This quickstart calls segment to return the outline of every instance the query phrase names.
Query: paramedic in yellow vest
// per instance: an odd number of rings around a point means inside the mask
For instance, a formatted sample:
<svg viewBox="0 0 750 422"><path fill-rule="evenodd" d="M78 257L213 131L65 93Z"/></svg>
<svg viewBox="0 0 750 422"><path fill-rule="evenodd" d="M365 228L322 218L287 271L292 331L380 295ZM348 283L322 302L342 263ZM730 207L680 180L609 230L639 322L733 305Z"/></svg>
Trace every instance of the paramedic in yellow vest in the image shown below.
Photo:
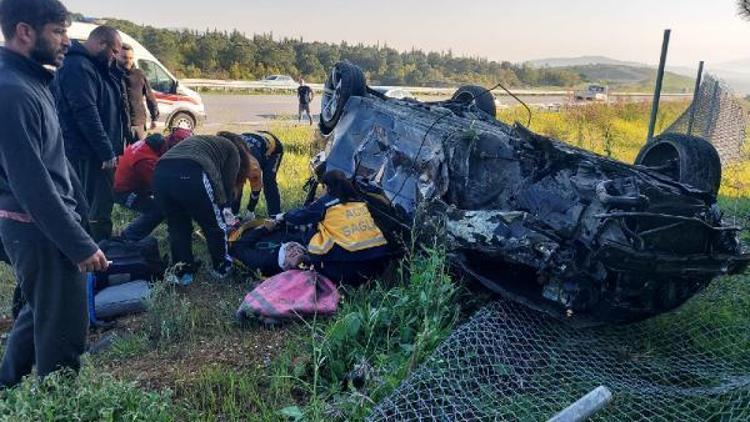
<svg viewBox="0 0 750 422"><path fill-rule="evenodd" d="M374 221L365 202L360 200L356 191L343 172L336 170L325 173L321 181L326 193L317 200L306 207L282 214L276 219L294 226L311 226L308 244L309 255L315 269L332 280L349 284L359 284L379 274L387 262L388 249L385 237Z"/></svg>

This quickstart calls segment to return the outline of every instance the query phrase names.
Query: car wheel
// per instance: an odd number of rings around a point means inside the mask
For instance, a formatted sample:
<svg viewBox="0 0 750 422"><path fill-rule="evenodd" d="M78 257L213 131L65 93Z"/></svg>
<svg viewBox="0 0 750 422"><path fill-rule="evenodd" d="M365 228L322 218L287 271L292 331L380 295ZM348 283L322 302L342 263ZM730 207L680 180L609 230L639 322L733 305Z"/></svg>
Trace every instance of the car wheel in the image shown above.
<svg viewBox="0 0 750 422"><path fill-rule="evenodd" d="M168 127L171 129L177 128L181 128L190 129L191 131L195 129L196 123L195 119L189 114L184 112L177 112L172 118L169 123Z"/></svg>
<svg viewBox="0 0 750 422"><path fill-rule="evenodd" d="M494 118L496 117L496 107L492 93L484 87L473 85L467 85L459 88L453 96L451 100L469 104L474 103L481 110Z"/></svg>
<svg viewBox="0 0 750 422"><path fill-rule="evenodd" d="M717 151L714 146L703 138L673 133L667 133L657 137L642 148L635 160L635 164L648 167L672 178L677 181L691 186L709 193L715 197L718 193L721 180L721 162Z"/></svg>
<svg viewBox="0 0 750 422"><path fill-rule="evenodd" d="M366 95L366 83L364 75L361 69L348 61L344 61L336 64L330 73L325 83L321 103L320 124L320 128L323 134L328 134L332 132L342 114L344 106L350 97L355 96L362 96Z"/></svg>

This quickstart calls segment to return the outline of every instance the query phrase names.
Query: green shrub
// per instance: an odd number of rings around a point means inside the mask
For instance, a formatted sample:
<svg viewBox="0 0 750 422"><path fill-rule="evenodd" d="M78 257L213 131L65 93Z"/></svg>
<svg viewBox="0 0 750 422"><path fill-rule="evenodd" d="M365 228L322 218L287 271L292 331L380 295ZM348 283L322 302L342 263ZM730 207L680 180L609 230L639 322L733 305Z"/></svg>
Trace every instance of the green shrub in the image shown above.
<svg viewBox="0 0 750 422"><path fill-rule="evenodd" d="M108 375L97 373L91 366L85 366L78 378L59 373L53 374L38 383L34 377L28 378L16 388L0 391L0 419L11 421L172 421L189 417L185 408L174 401L170 391L148 392L138 388L137 384L118 381Z"/></svg>
<svg viewBox="0 0 750 422"><path fill-rule="evenodd" d="M190 301L185 296L178 294L175 287L163 280L154 285L148 304L148 311L145 315L145 327L148 338L156 344L167 344L171 342L183 341L189 339L194 327Z"/></svg>

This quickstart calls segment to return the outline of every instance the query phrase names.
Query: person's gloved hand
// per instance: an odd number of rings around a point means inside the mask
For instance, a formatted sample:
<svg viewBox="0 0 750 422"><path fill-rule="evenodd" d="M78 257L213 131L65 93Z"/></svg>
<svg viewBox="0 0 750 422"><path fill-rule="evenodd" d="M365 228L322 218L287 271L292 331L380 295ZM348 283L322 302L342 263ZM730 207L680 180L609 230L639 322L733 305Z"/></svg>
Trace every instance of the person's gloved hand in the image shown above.
<svg viewBox="0 0 750 422"><path fill-rule="evenodd" d="M222 213L225 223L229 226L234 226L238 224L239 222L233 213L231 209L232 208L224 208Z"/></svg>
<svg viewBox="0 0 750 422"><path fill-rule="evenodd" d="M246 222L251 221L256 219L255 213L252 211L247 210L242 214L241 219L242 223Z"/></svg>

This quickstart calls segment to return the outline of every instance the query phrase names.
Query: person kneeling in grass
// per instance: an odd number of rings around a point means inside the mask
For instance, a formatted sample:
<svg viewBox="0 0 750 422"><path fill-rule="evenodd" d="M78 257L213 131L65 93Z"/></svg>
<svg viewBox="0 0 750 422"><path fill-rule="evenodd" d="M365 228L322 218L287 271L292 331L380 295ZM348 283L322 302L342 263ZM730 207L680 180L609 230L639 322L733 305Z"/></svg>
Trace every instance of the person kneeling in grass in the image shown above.
<svg viewBox="0 0 750 422"><path fill-rule="evenodd" d="M122 231L121 237L126 240L138 241L146 237L162 222L164 218L153 196L153 179L156 165L160 157L177 144L193 134L189 129L177 128L166 138L159 134L153 134L127 147L118 164L115 174L113 189L115 202L131 210L139 212L139 216Z"/></svg>
<svg viewBox="0 0 750 422"><path fill-rule="evenodd" d="M172 282L189 285L197 268L192 249L193 220L197 222L205 236L212 263L211 275L216 279L224 279L231 273L232 260L228 253L227 234L228 228L236 223L229 207L250 176L250 156L247 146L244 142L217 136L194 136L183 141L164 154L158 162L154 176L154 187L156 201L167 220L172 262L178 264Z"/></svg>
<svg viewBox="0 0 750 422"><path fill-rule="evenodd" d="M294 226L311 226L315 227L307 237L307 247L313 268L333 281L356 285L366 281L382 272L387 262L388 248L386 239L370 213L366 203L361 200L354 187L342 171L334 170L324 174L321 181L326 191L323 196L306 207L290 211L277 217L276 223L282 222Z"/></svg>

